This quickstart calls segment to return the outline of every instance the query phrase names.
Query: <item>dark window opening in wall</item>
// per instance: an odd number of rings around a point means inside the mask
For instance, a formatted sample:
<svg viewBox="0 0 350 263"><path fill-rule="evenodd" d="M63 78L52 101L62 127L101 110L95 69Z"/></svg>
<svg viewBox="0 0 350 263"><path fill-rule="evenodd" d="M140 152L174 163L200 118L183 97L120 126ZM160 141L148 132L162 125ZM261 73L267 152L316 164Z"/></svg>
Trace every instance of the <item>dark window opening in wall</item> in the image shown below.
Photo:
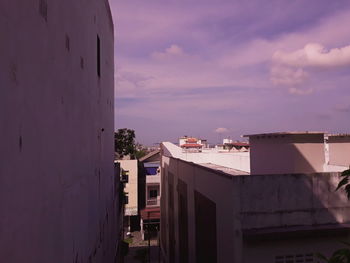
<svg viewBox="0 0 350 263"><path fill-rule="evenodd" d="M97 73L98 77L101 77L101 45L100 38L97 34Z"/></svg>
<svg viewBox="0 0 350 263"><path fill-rule="evenodd" d="M129 200L128 193L125 193L124 196L124 204L128 204L129 202Z"/></svg>
<svg viewBox="0 0 350 263"><path fill-rule="evenodd" d="M65 46L68 51L70 51L70 39L68 35L66 35L65 38Z"/></svg>
<svg viewBox="0 0 350 263"><path fill-rule="evenodd" d="M122 173L122 182L124 183L128 183L129 181L129 171L127 170L123 170Z"/></svg>
<svg viewBox="0 0 350 263"><path fill-rule="evenodd" d="M45 20L47 23L48 8L47 1L45 0L39 0L39 12L40 14Z"/></svg>
<svg viewBox="0 0 350 263"><path fill-rule="evenodd" d="M216 204L211 200L199 192L195 191L194 193L195 201L195 229L196 251L196 262L199 263L203 262L212 263L217 263L217 249L216 216Z"/></svg>
<svg viewBox="0 0 350 263"><path fill-rule="evenodd" d="M84 58L82 57L80 57L80 65L81 69L84 69Z"/></svg>
<svg viewBox="0 0 350 263"><path fill-rule="evenodd" d="M150 198L157 198L158 195L158 191L156 190L150 190L149 195Z"/></svg>

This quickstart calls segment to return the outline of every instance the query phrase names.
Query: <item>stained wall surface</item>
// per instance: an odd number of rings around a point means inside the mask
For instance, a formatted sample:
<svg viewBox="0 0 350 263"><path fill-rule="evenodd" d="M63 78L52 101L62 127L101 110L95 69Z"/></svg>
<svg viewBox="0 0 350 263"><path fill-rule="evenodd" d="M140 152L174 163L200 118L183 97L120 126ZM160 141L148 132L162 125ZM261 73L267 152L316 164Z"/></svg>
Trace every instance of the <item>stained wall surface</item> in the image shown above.
<svg viewBox="0 0 350 263"><path fill-rule="evenodd" d="M162 254L165 262L199 262L198 259L206 258L212 262L227 262L242 263L259 262L263 263L276 262L289 262L287 256L292 256L295 261L298 255L304 260L309 258L311 254L320 252L328 256L335 250L343 246L333 240L345 240L349 237L350 209L349 203L343 191L334 192L339 179L339 173L285 174L233 176L186 161L163 155L161 165L162 186L161 209L161 234ZM210 206L198 206L196 199L197 194L203 197ZM212 244L213 236L206 241L206 233L216 233L216 243ZM181 252L186 245L188 250L188 255L185 259ZM198 248L198 240L199 236L201 242L199 247L207 247L204 251ZM180 239L185 236L189 237L185 243ZM181 196L187 195L186 202ZM212 218L209 222L204 219ZM285 261L278 261L281 257Z"/></svg>
<svg viewBox="0 0 350 263"><path fill-rule="evenodd" d="M263 136L249 136L250 146L250 158L251 174L273 174L296 173L306 173L323 172L323 167L325 163L324 138L323 132L318 134L287 134Z"/></svg>
<svg viewBox="0 0 350 263"><path fill-rule="evenodd" d="M329 146L329 164L350 167L350 135L338 135L336 136L329 136L328 140Z"/></svg>
<svg viewBox="0 0 350 263"><path fill-rule="evenodd" d="M113 139L114 127L114 31L108 1L78 0L74 1L66 0L55 1L49 0L1 0L0 5L0 132L1 143L0 154L0 261L9 263L20 262L113 262L118 241L117 228L118 213L116 209L118 201L113 163L114 151Z"/></svg>

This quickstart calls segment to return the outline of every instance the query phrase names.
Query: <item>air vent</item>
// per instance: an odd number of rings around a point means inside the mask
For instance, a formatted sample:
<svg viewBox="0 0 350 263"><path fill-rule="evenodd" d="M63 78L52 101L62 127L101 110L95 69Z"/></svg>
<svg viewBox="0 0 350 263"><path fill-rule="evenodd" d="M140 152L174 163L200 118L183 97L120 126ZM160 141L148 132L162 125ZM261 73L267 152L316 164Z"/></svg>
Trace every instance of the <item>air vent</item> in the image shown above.
<svg viewBox="0 0 350 263"><path fill-rule="evenodd" d="M294 254L286 255L276 256L275 259L274 263L317 263L317 261L315 261L314 256L312 253L307 253L309 254L300 254L292 255Z"/></svg>

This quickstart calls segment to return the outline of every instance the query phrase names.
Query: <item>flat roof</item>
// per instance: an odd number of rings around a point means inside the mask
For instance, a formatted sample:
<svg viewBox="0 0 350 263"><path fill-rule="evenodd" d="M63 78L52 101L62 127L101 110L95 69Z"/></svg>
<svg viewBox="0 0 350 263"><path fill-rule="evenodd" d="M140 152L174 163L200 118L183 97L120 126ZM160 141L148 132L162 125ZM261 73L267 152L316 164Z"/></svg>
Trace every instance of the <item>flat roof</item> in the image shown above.
<svg viewBox="0 0 350 263"><path fill-rule="evenodd" d="M343 134L330 134L327 136L332 137L350 137L350 134L349 133L345 133Z"/></svg>
<svg viewBox="0 0 350 263"><path fill-rule="evenodd" d="M249 175L250 173L243 171L218 165L210 163L196 163L201 166L202 166L215 170L221 171L227 174L235 176L240 175Z"/></svg>
<svg viewBox="0 0 350 263"><path fill-rule="evenodd" d="M279 132L267 133L253 134L247 135L243 135L243 137L263 136L270 136L287 135L307 135L324 134L327 132L311 131L293 131L289 132Z"/></svg>

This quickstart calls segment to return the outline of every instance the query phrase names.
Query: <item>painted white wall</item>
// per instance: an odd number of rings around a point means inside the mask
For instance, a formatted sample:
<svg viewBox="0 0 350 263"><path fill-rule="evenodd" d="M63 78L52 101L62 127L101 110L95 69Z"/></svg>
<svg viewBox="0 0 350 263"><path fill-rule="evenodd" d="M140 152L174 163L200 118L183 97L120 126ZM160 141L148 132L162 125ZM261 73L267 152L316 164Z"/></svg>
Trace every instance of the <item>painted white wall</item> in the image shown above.
<svg viewBox="0 0 350 263"><path fill-rule="evenodd" d="M199 153L182 152L181 148L169 142L163 142L164 147L163 148L163 155L170 156L181 159L186 161L200 164L201 163L210 163L226 167L235 169L240 170L244 172L250 172L250 159L249 152L221 152L216 149L206 149Z"/></svg>
<svg viewBox="0 0 350 263"><path fill-rule="evenodd" d="M25 1L13 0L0 1L0 135L1 139L0 160L0 226L1 230L0 241L1 261L9 263L26 262L88 262L90 257L93 262L113 262L117 240L116 225L118 215L116 211L118 196L114 188L115 177L113 164L114 152L113 138L114 128L114 49L113 23L107 0L95 1L75 0L45 1L29 0ZM97 34L101 41L101 77L97 77Z"/></svg>
<svg viewBox="0 0 350 263"><path fill-rule="evenodd" d="M125 185L124 192L129 194L128 195L128 204L125 204L125 215L131 216L136 215L138 215L138 160L118 160L122 169L126 171L128 171L128 181Z"/></svg>

